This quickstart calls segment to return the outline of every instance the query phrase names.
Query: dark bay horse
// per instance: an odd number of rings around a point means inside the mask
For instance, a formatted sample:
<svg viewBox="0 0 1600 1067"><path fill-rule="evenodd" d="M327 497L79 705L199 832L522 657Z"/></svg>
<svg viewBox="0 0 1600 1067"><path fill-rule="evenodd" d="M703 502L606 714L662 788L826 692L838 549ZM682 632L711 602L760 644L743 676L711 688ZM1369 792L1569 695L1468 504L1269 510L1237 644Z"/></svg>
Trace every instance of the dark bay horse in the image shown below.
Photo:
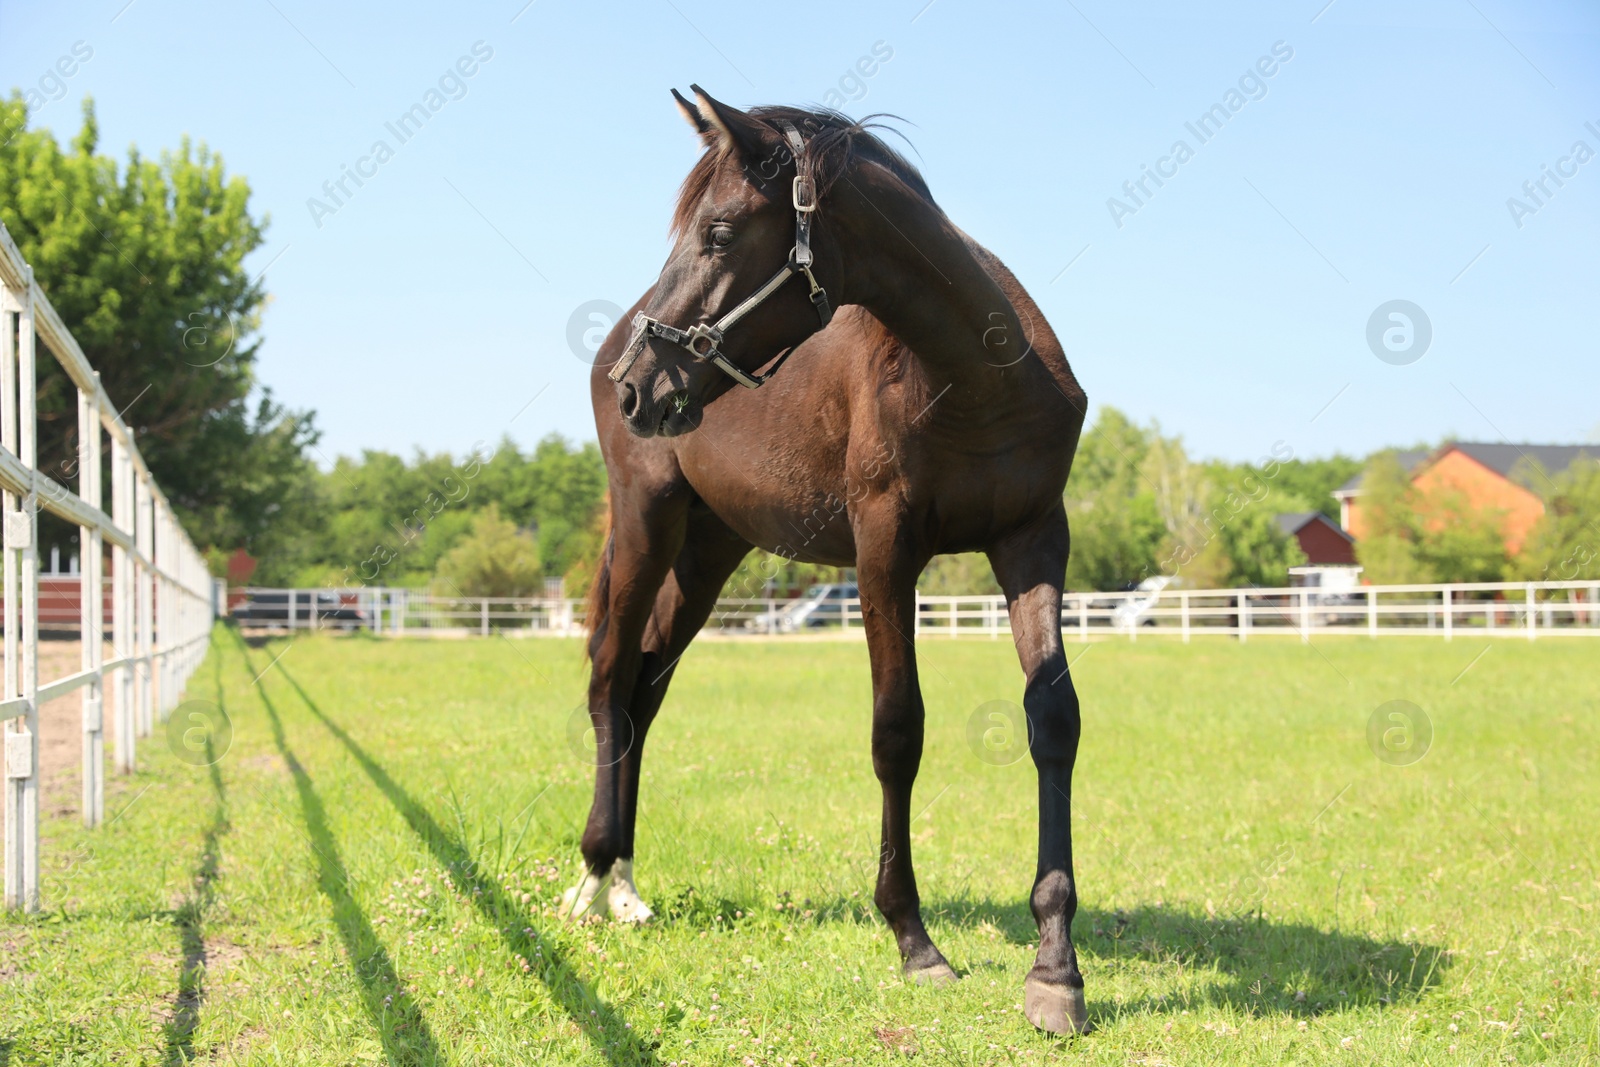
<svg viewBox="0 0 1600 1067"><path fill-rule="evenodd" d="M882 847L874 899L896 937L908 978L932 982L957 977L924 928L910 850L911 795L923 745L924 715L914 644L916 581L935 553L984 551L1003 589L1025 681L1024 705L1038 777L1038 867L1030 898L1040 943L1025 985L1025 1016L1043 1030L1069 1034L1087 1029L1083 984L1070 931L1077 903L1071 852L1071 780L1080 732L1079 705L1063 652L1058 615L1070 541L1062 497L1084 419L1086 399L1041 312L1008 269L944 216L915 170L862 124L832 112L776 107L738 111L695 89L696 103L673 94L707 148L684 183L673 219L674 248L659 278L602 345L591 383L596 424L609 475L612 526L590 602L590 715L599 743L594 801L581 845L589 873L567 897L567 915L608 907L623 921L650 917L633 883L635 825L643 744L681 655L706 621L725 582L754 545L813 563L856 567L873 682L872 762L882 790Z"/></svg>

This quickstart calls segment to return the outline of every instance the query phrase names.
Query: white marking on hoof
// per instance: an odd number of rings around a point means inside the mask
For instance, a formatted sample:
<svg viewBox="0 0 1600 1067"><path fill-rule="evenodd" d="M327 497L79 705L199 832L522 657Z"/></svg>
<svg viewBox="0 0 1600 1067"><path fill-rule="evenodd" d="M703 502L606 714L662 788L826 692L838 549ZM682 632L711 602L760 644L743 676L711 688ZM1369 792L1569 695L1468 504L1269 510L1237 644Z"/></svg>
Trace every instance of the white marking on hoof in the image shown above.
<svg viewBox="0 0 1600 1067"><path fill-rule="evenodd" d="M644 923L654 915L653 911L638 895L633 878L633 865L631 859L617 859L610 872L611 884L608 895L608 901L612 914L618 921L632 923Z"/></svg>
<svg viewBox="0 0 1600 1067"><path fill-rule="evenodd" d="M943 962L914 971L907 972L907 976L913 985L944 986L959 982L959 977L947 963Z"/></svg>
<svg viewBox="0 0 1600 1067"><path fill-rule="evenodd" d="M1088 1033L1091 1029L1087 1015L1083 989L1028 978L1025 982L1024 1014L1029 1021L1039 1029L1050 1033L1068 1035Z"/></svg>
<svg viewBox="0 0 1600 1067"><path fill-rule="evenodd" d="M592 872L586 872L583 879L577 887L567 890L563 897L562 917L569 921L576 921L587 917L592 914L604 914L604 904L599 910L592 906L611 880L611 874L597 875Z"/></svg>

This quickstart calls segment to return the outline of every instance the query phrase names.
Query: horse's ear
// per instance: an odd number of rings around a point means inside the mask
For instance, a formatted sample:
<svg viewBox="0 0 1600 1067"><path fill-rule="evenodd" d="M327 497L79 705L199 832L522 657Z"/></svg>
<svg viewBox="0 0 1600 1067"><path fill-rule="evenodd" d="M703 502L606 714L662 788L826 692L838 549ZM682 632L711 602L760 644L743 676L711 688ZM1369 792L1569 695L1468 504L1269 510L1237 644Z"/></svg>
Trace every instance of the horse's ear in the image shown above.
<svg viewBox="0 0 1600 1067"><path fill-rule="evenodd" d="M695 105L680 94L674 87L671 92L682 115L701 137L708 148L716 143L718 134Z"/></svg>
<svg viewBox="0 0 1600 1067"><path fill-rule="evenodd" d="M690 85L699 102L698 113L711 129L707 136L709 144L737 153L746 158L761 158L769 153L777 136L770 127L746 113L716 101L697 85Z"/></svg>

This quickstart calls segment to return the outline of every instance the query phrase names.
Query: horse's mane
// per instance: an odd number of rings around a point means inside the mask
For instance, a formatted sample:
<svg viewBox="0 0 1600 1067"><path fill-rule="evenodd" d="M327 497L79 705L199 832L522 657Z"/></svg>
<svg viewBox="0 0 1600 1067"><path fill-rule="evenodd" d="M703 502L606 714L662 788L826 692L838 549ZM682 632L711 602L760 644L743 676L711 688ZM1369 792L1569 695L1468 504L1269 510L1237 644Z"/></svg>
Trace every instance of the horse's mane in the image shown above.
<svg viewBox="0 0 1600 1067"><path fill-rule="evenodd" d="M878 120L896 118L892 115L876 114L857 120L831 109L776 105L752 107L746 114L770 127L781 140L785 123L793 125L805 139L804 161L809 167L821 199L855 159L879 164L918 196L937 208L923 178L912 164L871 131L881 129L899 131ZM671 233L675 238L692 222L694 212L732 149L708 149L696 163L682 184L671 222ZM762 177L751 170L751 179L761 185Z"/></svg>

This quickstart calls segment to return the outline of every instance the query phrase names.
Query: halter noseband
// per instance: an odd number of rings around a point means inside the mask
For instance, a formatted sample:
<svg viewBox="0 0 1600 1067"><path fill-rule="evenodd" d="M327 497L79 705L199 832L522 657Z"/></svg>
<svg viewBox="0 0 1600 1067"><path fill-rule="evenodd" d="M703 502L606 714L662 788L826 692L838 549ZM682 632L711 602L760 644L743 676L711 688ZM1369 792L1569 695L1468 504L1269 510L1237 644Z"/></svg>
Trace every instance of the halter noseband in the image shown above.
<svg viewBox="0 0 1600 1067"><path fill-rule="evenodd" d="M803 274L810 287L810 300L817 313L822 327L827 327L833 313L825 290L818 282L812 271L813 256L810 242L811 218L818 205L815 184L803 160L804 142L794 125L783 124L798 169L792 185L792 200L796 215L795 243L785 264L759 289L712 325L698 323L683 331L639 312L633 319L634 332L625 350L607 377L619 383L643 351L649 337L658 337L684 348L697 361L711 363L746 388L755 389L770 380L793 350L785 351L764 374L750 375L735 365L721 351L724 335L738 322L768 299L793 275Z"/></svg>

